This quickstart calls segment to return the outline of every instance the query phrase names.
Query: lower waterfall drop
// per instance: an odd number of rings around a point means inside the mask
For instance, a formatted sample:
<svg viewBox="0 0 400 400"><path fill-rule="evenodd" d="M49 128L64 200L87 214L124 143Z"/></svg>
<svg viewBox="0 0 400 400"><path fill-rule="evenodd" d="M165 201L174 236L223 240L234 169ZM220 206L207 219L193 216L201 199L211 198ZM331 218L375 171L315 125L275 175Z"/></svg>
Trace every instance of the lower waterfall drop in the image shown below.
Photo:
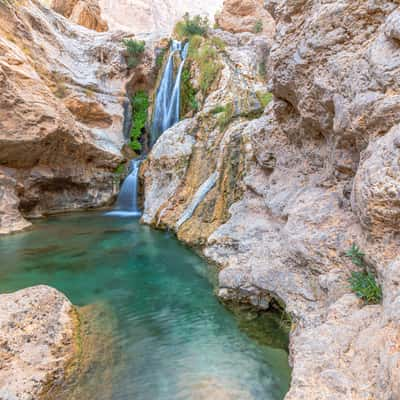
<svg viewBox="0 0 400 400"><path fill-rule="evenodd" d="M118 198L117 204L115 210L105 214L110 216L133 217L140 217L142 213L141 212L138 205L138 192L139 184L138 186L139 173L140 165L142 161L141 159L136 159L131 161L129 174L123 183Z"/></svg>

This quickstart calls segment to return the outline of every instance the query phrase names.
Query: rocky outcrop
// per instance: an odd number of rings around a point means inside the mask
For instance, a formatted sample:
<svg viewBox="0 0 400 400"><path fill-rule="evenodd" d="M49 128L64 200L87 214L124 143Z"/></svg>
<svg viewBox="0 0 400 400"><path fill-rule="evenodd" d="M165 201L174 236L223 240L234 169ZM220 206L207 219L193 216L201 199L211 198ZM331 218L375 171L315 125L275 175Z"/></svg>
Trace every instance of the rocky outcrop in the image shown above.
<svg viewBox="0 0 400 400"><path fill-rule="evenodd" d="M240 45L230 52L230 43L248 33L237 36L219 32L229 45L220 53L224 68L223 78L206 100L203 108L194 118L166 132L156 145L157 159L151 157L145 170L146 190L152 192L153 177L162 179L157 188L168 187L167 181L174 181L170 191L159 192L158 197L163 204L145 203L145 221L175 230L179 238L200 248L206 257L220 266L218 295L227 301L247 302L261 308L268 308L271 303L283 305L293 317L290 352L293 374L288 400L394 399L400 397L399 378L399 258L398 219L399 99L397 94L399 83L398 3L392 1L270 1L265 2L276 23L276 34L272 48L263 48L268 55L267 74L274 97L261 117L255 113L236 113L222 131L218 129L215 114L209 111L218 104L226 104L232 92L239 100L243 97L240 87L231 87L232 82L241 82L252 94L266 89L266 84L249 77L246 66L247 52ZM366 305L350 291L348 277L356 268L345 254L354 242L364 251L367 266L383 287L383 304ZM217 171L219 177L215 185L205 194L191 216L181 226L177 223L199 193L200 188ZM190 147L178 146L171 163L166 148L183 124L187 124ZM163 171L161 176L158 159L164 165L179 165L178 173ZM230 65L240 66L233 75L228 73Z"/></svg>
<svg viewBox="0 0 400 400"><path fill-rule="evenodd" d="M204 44L209 47L213 43L224 43L224 52L219 54L213 62L221 66L220 74L212 85L212 90L201 111L192 118L183 121L163 134L154 147L143 167L144 171L146 195L145 199L144 222L165 225L177 231L180 238L193 245L204 244L209 235L220 225L229 218L229 208L241 195L241 177L246 159L244 155L248 140L241 137L244 125L239 123L262 113L263 109L257 93L263 87L262 78L257 71L262 58L253 57L269 44L266 39L259 39L251 34L234 35L227 32L215 31L210 42ZM189 209L195 212L193 217L187 223L183 223L181 217ZM199 83L199 72L194 63L193 68L193 81L195 85ZM205 183L216 174L220 177L210 187ZM204 195L207 201L196 204ZM225 129L234 123L233 129ZM238 69L241 74L238 80Z"/></svg>
<svg viewBox="0 0 400 400"><path fill-rule="evenodd" d="M75 25L35 2L27 2L22 5L0 6L1 33L0 44L0 128L0 159L2 179L7 182L2 193L1 208L4 216L1 220L1 234L28 226L18 211L27 216L37 216L48 213L81 208L90 208L106 204L114 197L113 171L123 158L120 151L126 141L123 134L124 105L127 101L124 86L128 76L121 43L124 34L101 33L92 32Z"/></svg>
<svg viewBox="0 0 400 400"><path fill-rule="evenodd" d="M224 0L222 11L216 15L215 19L218 26L222 29L233 33L250 32L267 36L272 39L275 33L275 23L272 17L264 7L264 0Z"/></svg>
<svg viewBox="0 0 400 400"><path fill-rule="evenodd" d="M102 18L101 11L98 0L71 0L65 1L61 0L52 0L50 5L54 10L72 21L89 29L100 32L104 32L108 30L108 23Z"/></svg>
<svg viewBox="0 0 400 400"><path fill-rule="evenodd" d="M12 294L0 294L0 352L1 356L0 381L0 399L39 399L49 389L57 389L54 385L65 377L66 371L76 352L75 336L76 330L75 312L73 307L66 297L54 289L44 286L38 286L19 291Z"/></svg>
<svg viewBox="0 0 400 400"><path fill-rule="evenodd" d="M19 210L19 205L20 201L17 192L17 182L14 176L14 171L3 168L0 168L0 234L5 234L19 231L28 228L31 224L23 218Z"/></svg>
<svg viewBox="0 0 400 400"><path fill-rule="evenodd" d="M192 15L201 15L208 16L212 21L216 12L222 5L222 0L204 0L200 2L196 2L189 0L131 0L127 1L119 0L114 1L104 0L99 0L102 13L110 28L114 30L119 29L141 35L146 33L160 37L164 37L169 36L176 22L181 19L186 12Z"/></svg>

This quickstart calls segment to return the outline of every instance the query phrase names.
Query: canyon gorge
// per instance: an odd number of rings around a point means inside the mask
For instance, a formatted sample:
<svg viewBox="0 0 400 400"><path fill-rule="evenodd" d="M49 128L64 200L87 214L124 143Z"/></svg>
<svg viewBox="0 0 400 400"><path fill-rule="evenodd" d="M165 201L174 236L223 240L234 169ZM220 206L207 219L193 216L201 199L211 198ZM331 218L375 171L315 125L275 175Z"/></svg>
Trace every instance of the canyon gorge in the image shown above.
<svg viewBox="0 0 400 400"><path fill-rule="evenodd" d="M130 160L141 156L138 198L144 208L140 223L175 236L217 268L216 292L220 301L232 309L243 307L262 313L272 309L278 311L290 326L289 357L292 379L284 400L400 400L400 256L400 125L400 8L396 0L235 0L194 2L182 1L77 0L44 2L24 0L0 2L0 68L2 88L0 98L0 235L36 230L31 224L38 218L73 210L103 209L113 205ZM0 363L0 399L53 399L48 385L70 379L75 366L80 323L88 318L61 293L44 285L0 295ZM159 85L169 59L177 71L182 64L180 88L181 121L165 130L146 154ZM129 99L142 92L148 93L149 109L140 149L130 146L132 122L137 111ZM237 386L226 392L208 380L213 392L207 394L212 399L258 399ZM186 14L208 16L211 22L204 32L188 33L181 28ZM365 276L376 286L376 302L367 298L350 283L356 277ZM129 41L145 40L139 62L128 66ZM180 50L168 53L171 38L188 43L186 59Z"/></svg>

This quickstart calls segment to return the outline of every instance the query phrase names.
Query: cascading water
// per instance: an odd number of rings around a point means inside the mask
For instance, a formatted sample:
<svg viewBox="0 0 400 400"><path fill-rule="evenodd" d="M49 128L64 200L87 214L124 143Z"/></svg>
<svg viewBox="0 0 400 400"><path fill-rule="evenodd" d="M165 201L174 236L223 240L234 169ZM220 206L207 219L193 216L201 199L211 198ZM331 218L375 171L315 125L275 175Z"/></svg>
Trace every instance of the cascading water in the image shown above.
<svg viewBox="0 0 400 400"><path fill-rule="evenodd" d="M128 217L135 216L141 216L141 212L138 206L138 186L139 170L140 164L142 160L136 159L131 161L130 172L128 176L125 180L121 188L118 199L116 208L114 211L107 213L107 215L116 216Z"/></svg>
<svg viewBox="0 0 400 400"><path fill-rule="evenodd" d="M173 41L171 45L170 53L160 85L157 93L152 127L151 132L151 145L153 145L160 135L166 130L178 122L180 118L180 90L183 70L189 47L187 42L184 46L181 42ZM127 217L132 216L140 216L141 214L137 204L138 192L138 182L139 168L141 160L132 160L131 165L130 174L125 180L122 186L118 199L117 205L114 211L108 213L106 215ZM179 52L181 61L175 78L174 69L174 56Z"/></svg>
<svg viewBox="0 0 400 400"><path fill-rule="evenodd" d="M189 44L187 43L183 46L182 42L173 41L171 45L170 53L159 88L157 93L151 133L151 144L153 145L161 134L166 130L178 122L180 118L180 92L181 82L184 65L188 52ZM181 62L175 78L174 74L174 57L178 51L181 57Z"/></svg>

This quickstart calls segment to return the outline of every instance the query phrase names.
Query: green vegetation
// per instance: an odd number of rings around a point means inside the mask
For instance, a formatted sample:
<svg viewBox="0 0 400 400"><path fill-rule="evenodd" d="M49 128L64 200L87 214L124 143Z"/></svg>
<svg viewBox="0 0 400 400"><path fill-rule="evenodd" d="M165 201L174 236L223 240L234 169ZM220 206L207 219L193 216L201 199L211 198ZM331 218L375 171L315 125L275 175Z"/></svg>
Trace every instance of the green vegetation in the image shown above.
<svg viewBox="0 0 400 400"><path fill-rule="evenodd" d="M272 93L268 92L259 91L255 93L259 101L263 108L264 108L270 103L273 98L273 97Z"/></svg>
<svg viewBox="0 0 400 400"><path fill-rule="evenodd" d="M137 67L140 63L141 58L145 50L145 42L143 41L139 41L131 39L126 39L122 41L125 46L128 54L127 57L127 62L128 68L133 68Z"/></svg>
<svg viewBox="0 0 400 400"><path fill-rule="evenodd" d="M368 271L364 261L364 254L354 243L351 248L346 252L346 256L351 258L352 262L363 270L360 271L352 272L351 277L349 280L350 286L352 291L367 304L377 304L381 302L382 298L382 289L376 280L375 276L369 271Z"/></svg>
<svg viewBox="0 0 400 400"><path fill-rule="evenodd" d="M262 20L258 20L254 25L253 30L254 33L261 33L263 30L263 22Z"/></svg>
<svg viewBox="0 0 400 400"><path fill-rule="evenodd" d="M382 298L382 290L372 273L364 271L357 272L352 272L352 275L349 281L352 291L360 298L364 300L366 304L377 304L381 302Z"/></svg>
<svg viewBox="0 0 400 400"><path fill-rule="evenodd" d="M191 18L187 13L182 21L178 22L175 28L175 34L177 38L183 41L188 39L189 43L188 57L183 71L181 91L181 112L183 116L192 111L198 112L199 106L197 99L198 91L204 96L208 94L213 84L218 77L222 69L222 65L219 59L218 52L224 49L226 45L222 39L218 38L207 38L208 24L208 19L197 16ZM199 72L198 79L198 87L195 87L192 82L192 66L196 66Z"/></svg>
<svg viewBox="0 0 400 400"><path fill-rule="evenodd" d="M115 182L119 182L121 179L121 177L124 173L126 168L126 164L123 162L118 165L118 166L114 171L114 180Z"/></svg>
<svg viewBox="0 0 400 400"><path fill-rule="evenodd" d="M191 111L197 112L199 108L198 101L197 103L196 97L197 91L193 86L191 80L191 76L190 69L187 65L183 71L182 75L181 94L181 114L184 115Z"/></svg>
<svg viewBox="0 0 400 400"><path fill-rule="evenodd" d="M221 131L225 129L233 119L234 115L234 107L233 103L229 103L223 106L221 105L216 106L211 112L212 114L217 115L217 122L219 127Z"/></svg>
<svg viewBox="0 0 400 400"><path fill-rule="evenodd" d="M183 21L179 21L175 27L175 33L177 37L181 40L188 39L196 35L200 36L204 36L207 34L209 27L209 22L207 17L202 17L198 15L191 18L187 12L184 16Z"/></svg>
<svg viewBox="0 0 400 400"><path fill-rule="evenodd" d="M267 69L266 63L265 61L261 61L258 67L258 73L262 80L264 80L266 79Z"/></svg>
<svg viewBox="0 0 400 400"><path fill-rule="evenodd" d="M143 91L139 91L135 93L132 99L132 103L133 117L132 126L130 134L131 141L130 146L134 151L140 151L142 147L140 142L140 138L145 128L147 120L148 114L149 102L149 98L147 93Z"/></svg>
<svg viewBox="0 0 400 400"><path fill-rule="evenodd" d="M213 37L211 40L212 43L218 50L223 51L225 50L226 46L226 44L221 38L217 37Z"/></svg>
<svg viewBox="0 0 400 400"><path fill-rule="evenodd" d="M357 245L353 244L351 248L346 252L346 256L351 258L352 262L356 265L360 267L364 267L364 258L365 254L361 252Z"/></svg>
<svg viewBox="0 0 400 400"><path fill-rule="evenodd" d="M194 58L200 70L200 88L205 95L209 90L221 71L222 65L218 61L218 57L216 49L207 43L201 47L197 53Z"/></svg>
<svg viewBox="0 0 400 400"><path fill-rule="evenodd" d="M159 52L156 57L156 65L158 70L162 68L167 50L166 48L162 48L164 49L160 49Z"/></svg>

